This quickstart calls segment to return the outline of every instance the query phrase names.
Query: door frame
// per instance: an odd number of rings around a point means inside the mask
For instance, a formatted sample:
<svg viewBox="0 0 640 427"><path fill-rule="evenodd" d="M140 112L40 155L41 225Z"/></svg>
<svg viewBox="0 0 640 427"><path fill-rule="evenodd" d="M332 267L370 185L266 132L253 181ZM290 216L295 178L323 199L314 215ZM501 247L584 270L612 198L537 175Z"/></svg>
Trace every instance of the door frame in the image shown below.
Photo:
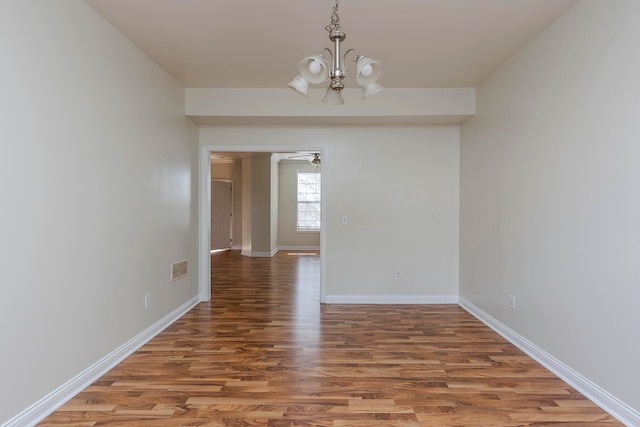
<svg viewBox="0 0 640 427"><path fill-rule="evenodd" d="M211 152L236 152L240 153L251 152L272 153L294 151L313 151L321 154L323 170L327 167L325 152L325 147L310 146L239 146L235 145L229 146L209 144L200 146L198 175L199 175L198 189L199 193L198 222L198 274L199 296L200 302L211 300L211 276L210 249L211 229L210 231L211 213ZM321 173L321 196L322 200L321 209L320 252L320 302L325 302L326 290L326 205L326 175Z"/></svg>

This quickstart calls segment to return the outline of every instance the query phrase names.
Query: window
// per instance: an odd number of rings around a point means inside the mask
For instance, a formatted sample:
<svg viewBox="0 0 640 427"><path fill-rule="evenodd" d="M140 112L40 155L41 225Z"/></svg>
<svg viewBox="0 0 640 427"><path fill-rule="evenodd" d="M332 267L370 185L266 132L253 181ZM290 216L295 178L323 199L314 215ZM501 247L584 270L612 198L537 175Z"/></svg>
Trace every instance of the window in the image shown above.
<svg viewBox="0 0 640 427"><path fill-rule="evenodd" d="M298 172L297 179L297 231L319 231L321 223L321 174L318 172Z"/></svg>

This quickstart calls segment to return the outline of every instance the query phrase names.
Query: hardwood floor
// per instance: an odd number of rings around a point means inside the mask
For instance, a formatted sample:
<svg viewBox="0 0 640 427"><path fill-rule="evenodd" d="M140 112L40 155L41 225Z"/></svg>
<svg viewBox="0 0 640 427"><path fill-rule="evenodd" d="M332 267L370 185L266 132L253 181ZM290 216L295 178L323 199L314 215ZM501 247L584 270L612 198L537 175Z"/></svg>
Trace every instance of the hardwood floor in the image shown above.
<svg viewBox="0 0 640 427"><path fill-rule="evenodd" d="M319 305L319 256L279 252L273 259L242 257L235 251L212 254L212 301L198 306L42 422L42 426L472 426L616 426L620 423L456 305Z"/></svg>

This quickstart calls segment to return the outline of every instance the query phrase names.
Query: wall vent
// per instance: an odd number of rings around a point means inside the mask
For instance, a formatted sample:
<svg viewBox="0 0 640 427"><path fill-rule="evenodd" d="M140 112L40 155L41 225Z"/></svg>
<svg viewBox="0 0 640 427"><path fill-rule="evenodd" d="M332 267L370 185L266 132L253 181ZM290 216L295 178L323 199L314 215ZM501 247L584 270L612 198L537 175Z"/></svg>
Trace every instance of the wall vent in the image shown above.
<svg viewBox="0 0 640 427"><path fill-rule="evenodd" d="M183 260L172 264L171 267L171 280L172 282L177 280L187 275L188 271L187 266L187 260Z"/></svg>

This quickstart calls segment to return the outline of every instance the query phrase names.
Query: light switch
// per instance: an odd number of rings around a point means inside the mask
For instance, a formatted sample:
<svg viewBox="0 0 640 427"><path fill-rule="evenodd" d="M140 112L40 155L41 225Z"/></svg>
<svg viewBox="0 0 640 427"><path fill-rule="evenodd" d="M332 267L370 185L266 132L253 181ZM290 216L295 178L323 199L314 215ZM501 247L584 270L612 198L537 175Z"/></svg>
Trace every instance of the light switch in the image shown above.
<svg viewBox="0 0 640 427"><path fill-rule="evenodd" d="M342 221L341 221L343 225L349 224L348 223L348 216L344 215L342 217Z"/></svg>

